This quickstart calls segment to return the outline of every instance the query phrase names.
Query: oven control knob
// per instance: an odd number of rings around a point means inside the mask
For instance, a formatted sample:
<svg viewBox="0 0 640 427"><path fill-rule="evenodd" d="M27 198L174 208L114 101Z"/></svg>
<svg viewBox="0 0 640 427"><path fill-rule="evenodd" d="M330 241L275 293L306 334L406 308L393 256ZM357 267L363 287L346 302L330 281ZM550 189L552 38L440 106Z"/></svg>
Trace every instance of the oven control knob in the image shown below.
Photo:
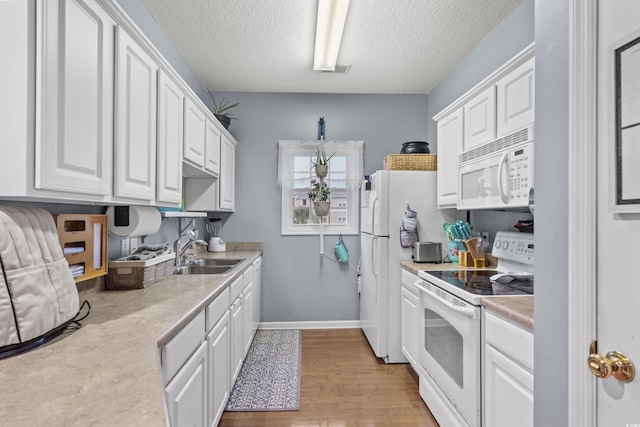
<svg viewBox="0 0 640 427"><path fill-rule="evenodd" d="M509 242L506 240L504 241L502 247L503 245L504 250L507 250L509 246Z"/></svg>
<svg viewBox="0 0 640 427"><path fill-rule="evenodd" d="M500 249L501 245L501 241L500 240L496 240L495 243L495 247L496 249Z"/></svg>

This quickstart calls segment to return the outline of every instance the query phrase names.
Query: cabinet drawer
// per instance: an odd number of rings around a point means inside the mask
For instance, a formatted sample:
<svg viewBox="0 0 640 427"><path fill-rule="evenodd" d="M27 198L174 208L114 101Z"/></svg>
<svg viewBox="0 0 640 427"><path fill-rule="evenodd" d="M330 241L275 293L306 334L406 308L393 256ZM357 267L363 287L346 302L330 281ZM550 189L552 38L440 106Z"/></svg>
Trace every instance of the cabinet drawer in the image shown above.
<svg viewBox="0 0 640 427"><path fill-rule="evenodd" d="M239 297L242 292L244 285L243 276L241 276L234 280L233 282L230 286L230 301L232 302L234 301Z"/></svg>
<svg viewBox="0 0 640 427"><path fill-rule="evenodd" d="M524 365L533 370L534 342L533 334L521 327L505 320L489 312L485 312L485 341Z"/></svg>
<svg viewBox="0 0 640 427"><path fill-rule="evenodd" d="M406 287L409 291L418 296L418 291L415 286L415 282L419 280L418 276L402 268L401 277L401 282L402 286Z"/></svg>
<svg viewBox="0 0 640 427"><path fill-rule="evenodd" d="M225 314L228 309L230 305L230 297L229 299L230 291L227 287L213 302L208 305L205 311L206 313L206 328L207 334L213 328L218 321Z"/></svg>
<svg viewBox="0 0 640 427"><path fill-rule="evenodd" d="M167 384L185 363L194 351L204 339L205 333L205 314L203 310L186 326L162 348L161 354L161 358L164 382Z"/></svg>

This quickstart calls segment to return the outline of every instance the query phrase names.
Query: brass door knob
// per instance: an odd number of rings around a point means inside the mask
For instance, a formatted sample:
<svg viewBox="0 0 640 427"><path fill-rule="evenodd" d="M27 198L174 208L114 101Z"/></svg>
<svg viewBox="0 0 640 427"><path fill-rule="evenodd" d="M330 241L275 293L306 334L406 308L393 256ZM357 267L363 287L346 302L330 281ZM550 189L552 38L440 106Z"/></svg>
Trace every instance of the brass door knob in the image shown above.
<svg viewBox="0 0 640 427"><path fill-rule="evenodd" d="M635 368L633 363L626 356L626 355L618 351L610 351L604 356L597 353L597 342L593 341L590 346L590 354L588 360L589 367L592 373L599 378L606 378L612 375L617 379L623 382L631 382L635 376Z"/></svg>

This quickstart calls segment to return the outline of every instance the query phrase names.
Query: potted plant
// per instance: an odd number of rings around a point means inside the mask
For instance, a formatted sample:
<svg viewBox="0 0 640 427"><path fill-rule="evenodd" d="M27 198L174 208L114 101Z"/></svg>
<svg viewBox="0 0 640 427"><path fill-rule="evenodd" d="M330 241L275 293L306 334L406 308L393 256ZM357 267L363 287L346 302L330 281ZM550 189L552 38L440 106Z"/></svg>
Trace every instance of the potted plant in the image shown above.
<svg viewBox="0 0 640 427"><path fill-rule="evenodd" d="M336 154L334 153L328 157L327 156L324 147L321 142L319 147L317 148L316 153L316 158L313 164L317 176L322 179L327 176L328 172L328 163L331 158Z"/></svg>
<svg viewBox="0 0 640 427"><path fill-rule="evenodd" d="M313 203L314 208L316 215L321 216L325 216L328 214L330 207L330 192L329 188L323 179L317 180L315 178L311 180L311 189L308 193L308 197Z"/></svg>
<svg viewBox="0 0 640 427"><path fill-rule="evenodd" d="M214 115L227 130L229 126L231 121L236 118L231 114L228 111L240 104L238 102L234 103L227 101L223 98L220 103L216 103L215 98L213 98L214 108Z"/></svg>

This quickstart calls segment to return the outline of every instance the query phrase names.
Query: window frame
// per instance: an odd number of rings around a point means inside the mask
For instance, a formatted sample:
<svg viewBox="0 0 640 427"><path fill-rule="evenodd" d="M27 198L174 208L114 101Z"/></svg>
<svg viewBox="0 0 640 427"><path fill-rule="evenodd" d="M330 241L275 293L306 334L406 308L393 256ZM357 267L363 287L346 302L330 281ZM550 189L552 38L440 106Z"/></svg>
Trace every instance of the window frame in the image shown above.
<svg viewBox="0 0 640 427"><path fill-rule="evenodd" d="M356 140L357 146L349 145L351 142L339 143L325 143L325 150L329 156L335 152L337 156L344 156L346 160L346 178L347 205L346 210L348 220L346 224L322 224L322 234L327 235L358 235L360 231L360 182L362 167L363 142ZM294 218L293 209L293 194L296 190L293 185L281 185L281 235L319 235L321 231L320 224L297 225L293 223ZM293 175L293 160L295 156L308 156L315 158L316 149L319 145L320 141L305 142L290 150L280 145L279 162L290 162L284 169ZM283 181L292 180L294 176L287 176L287 172L282 172L282 165L279 165L279 178ZM357 184L353 183L355 171ZM312 171L310 178L314 176ZM332 205L332 209L338 207Z"/></svg>

